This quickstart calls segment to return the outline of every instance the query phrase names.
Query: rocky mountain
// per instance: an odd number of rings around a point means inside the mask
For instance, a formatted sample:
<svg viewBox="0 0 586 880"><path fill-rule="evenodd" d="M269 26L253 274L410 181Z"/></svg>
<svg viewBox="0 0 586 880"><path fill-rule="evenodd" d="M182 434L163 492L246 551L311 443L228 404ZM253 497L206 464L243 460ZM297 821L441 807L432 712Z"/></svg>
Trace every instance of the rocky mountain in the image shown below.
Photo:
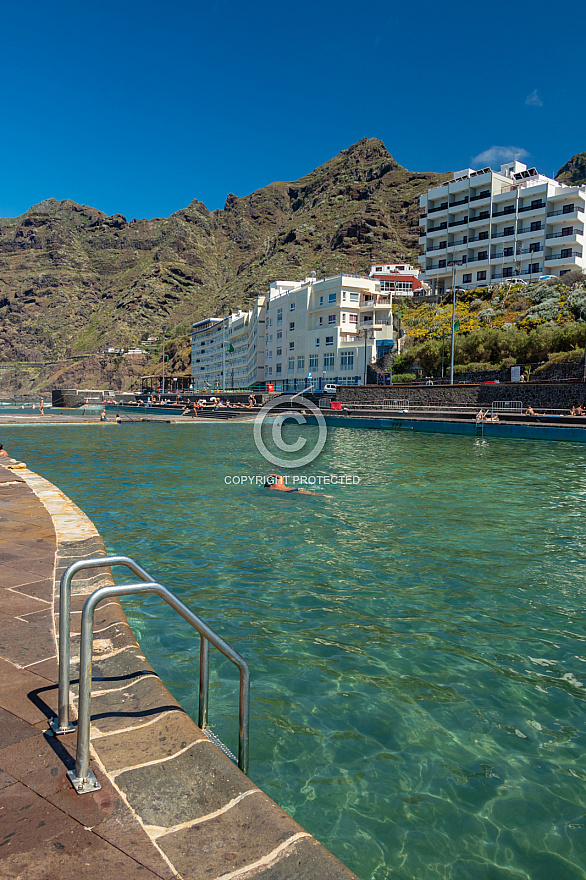
<svg viewBox="0 0 586 880"><path fill-rule="evenodd" d="M198 200L168 218L128 220L119 213L109 217L95 208L49 198L15 219L0 219L0 361L49 361L101 350L105 344L128 347L165 326L185 334L193 321L226 307L245 307L275 279L302 279L313 269L320 275L343 271L365 273L374 261L415 260L418 252L418 200L421 193L447 175L409 172L396 162L379 139L364 139L296 182L275 182L243 198L229 194L223 210L210 211Z"/></svg>
<svg viewBox="0 0 586 880"><path fill-rule="evenodd" d="M556 177L559 181L571 185L581 185L586 184L586 153L579 153L574 156L564 165L560 169Z"/></svg>

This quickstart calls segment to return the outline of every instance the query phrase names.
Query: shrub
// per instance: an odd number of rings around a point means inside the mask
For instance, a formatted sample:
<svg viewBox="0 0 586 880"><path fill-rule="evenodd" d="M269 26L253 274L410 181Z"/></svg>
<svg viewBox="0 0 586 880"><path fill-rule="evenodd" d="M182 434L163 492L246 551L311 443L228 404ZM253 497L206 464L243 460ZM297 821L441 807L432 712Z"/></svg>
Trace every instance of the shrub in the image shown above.
<svg viewBox="0 0 586 880"><path fill-rule="evenodd" d="M482 300L478 298L472 300L470 304L470 309L476 309L481 308L479 307L483 305L483 300Z"/></svg>
<svg viewBox="0 0 586 880"><path fill-rule="evenodd" d="M577 287L569 293L566 302L566 306L573 315L575 317L579 319L582 312L586 313L586 290L582 287Z"/></svg>
<svg viewBox="0 0 586 880"><path fill-rule="evenodd" d="M484 322L489 323L495 315L495 310L491 308L486 308L478 313L478 318Z"/></svg>
<svg viewBox="0 0 586 880"><path fill-rule="evenodd" d="M544 283L533 285L527 288L527 297L534 303L540 303L555 297L559 298L559 294L552 290L551 286Z"/></svg>
<svg viewBox="0 0 586 880"><path fill-rule="evenodd" d="M585 272L581 269L577 268L568 272L559 278L557 282L566 287L570 287L576 284L583 284L585 280Z"/></svg>
<svg viewBox="0 0 586 880"><path fill-rule="evenodd" d="M549 299L546 299L529 309L525 316L527 321L534 321L538 320L547 321L554 321L558 315L560 306L559 301L559 297L556 296Z"/></svg>
<svg viewBox="0 0 586 880"><path fill-rule="evenodd" d="M416 375L413 373L393 373L393 383L405 383L412 382L416 380Z"/></svg>

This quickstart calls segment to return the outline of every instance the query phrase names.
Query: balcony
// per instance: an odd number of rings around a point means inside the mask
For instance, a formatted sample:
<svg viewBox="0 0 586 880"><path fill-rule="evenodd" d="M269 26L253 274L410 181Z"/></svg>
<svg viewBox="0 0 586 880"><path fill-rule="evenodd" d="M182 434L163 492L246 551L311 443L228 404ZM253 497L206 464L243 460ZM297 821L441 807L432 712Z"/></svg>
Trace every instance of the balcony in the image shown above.
<svg viewBox="0 0 586 880"><path fill-rule="evenodd" d="M489 190L484 192L470 197L470 202L477 201L484 199L490 199L491 194Z"/></svg>
<svg viewBox="0 0 586 880"><path fill-rule="evenodd" d="M580 206L574 206L574 210L570 211L559 210L550 212L547 213L548 222L556 223L574 219L583 219L584 208Z"/></svg>
<svg viewBox="0 0 586 880"><path fill-rule="evenodd" d="M435 213L440 211L447 210L448 206L448 202L446 202L441 204L439 207L428 208L427 214Z"/></svg>
<svg viewBox="0 0 586 880"><path fill-rule="evenodd" d="M572 262L576 257L581 258L582 256L582 251L570 251L570 253L562 255L561 253L557 254L551 254L545 257L545 263L552 261L563 260L568 262Z"/></svg>
<svg viewBox="0 0 586 880"><path fill-rule="evenodd" d="M545 202L541 201L535 203L530 205L521 206L520 205L518 209L520 213L523 212L537 211L542 210L545 206Z"/></svg>
<svg viewBox="0 0 586 880"><path fill-rule="evenodd" d="M427 248L426 252L428 253L434 251L441 250L445 250L446 248L446 244L444 243L439 244L441 245L434 246Z"/></svg>
<svg viewBox="0 0 586 880"><path fill-rule="evenodd" d="M467 196L462 199L457 201L450 202L449 206L450 208L464 204L468 204L468 198Z"/></svg>
<svg viewBox="0 0 586 880"><path fill-rule="evenodd" d="M549 233L546 235L546 239L559 238L567 238L574 237L578 235L584 235L584 229L573 229L573 227L571 231L566 231L554 233Z"/></svg>
<svg viewBox="0 0 586 880"><path fill-rule="evenodd" d="M500 238L509 238L514 237L515 234L513 230L513 232L506 232L502 231L504 232L496 232L491 235L491 239Z"/></svg>
<svg viewBox="0 0 586 880"><path fill-rule="evenodd" d="M438 233L440 233L445 230L446 230L448 225L447 222L444 222L433 228L428 228L427 233L428 236Z"/></svg>
<svg viewBox="0 0 586 880"><path fill-rule="evenodd" d="M483 212L484 216L480 215L473 217L468 218L470 224L481 222L479 223L486 223L486 224L490 222L490 212Z"/></svg>
<svg viewBox="0 0 586 880"><path fill-rule="evenodd" d="M517 231L517 236L519 237L523 236L543 238L544 227L541 224L540 227L536 229L531 229L531 227L519 228Z"/></svg>
<svg viewBox="0 0 586 880"><path fill-rule="evenodd" d="M512 211L510 207L506 209L499 211L494 211L493 209L492 217L505 216L510 215L513 220L515 216L515 209L513 205Z"/></svg>
<svg viewBox="0 0 586 880"><path fill-rule="evenodd" d="M452 227L464 225L468 223L468 217L466 217L460 220L451 221L447 224L450 229Z"/></svg>

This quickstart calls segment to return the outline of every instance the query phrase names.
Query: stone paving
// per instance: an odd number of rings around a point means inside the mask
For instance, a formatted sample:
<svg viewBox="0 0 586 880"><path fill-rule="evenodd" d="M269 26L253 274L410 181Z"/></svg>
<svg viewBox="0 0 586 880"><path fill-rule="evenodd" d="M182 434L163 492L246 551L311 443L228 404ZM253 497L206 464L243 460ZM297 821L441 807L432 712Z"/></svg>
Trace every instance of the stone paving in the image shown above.
<svg viewBox="0 0 586 880"><path fill-rule="evenodd" d="M178 878L185 880L243 880L254 877L263 880L349 880L356 877L242 774L190 719L160 681L136 643L117 599L98 606L95 617L92 704L92 768L103 788L90 794L76 795L65 772L75 765L75 733L56 738L47 732L48 721L56 712L58 675L55 621L58 617L58 582L63 569L75 559L104 555L103 544L92 523L57 488L19 464L4 457L0 471L0 876L5 880L58 880L75 876L83 880ZM113 581L106 567L77 575L72 584L72 717L75 717L79 629L82 602L96 587Z"/></svg>

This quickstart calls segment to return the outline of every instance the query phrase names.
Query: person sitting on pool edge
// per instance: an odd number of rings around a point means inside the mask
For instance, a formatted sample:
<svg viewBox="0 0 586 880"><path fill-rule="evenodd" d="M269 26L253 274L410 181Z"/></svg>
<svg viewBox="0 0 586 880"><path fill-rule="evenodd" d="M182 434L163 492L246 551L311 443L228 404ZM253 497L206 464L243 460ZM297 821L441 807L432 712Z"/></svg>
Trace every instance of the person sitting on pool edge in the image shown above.
<svg viewBox="0 0 586 880"><path fill-rule="evenodd" d="M8 456L8 454L4 448L2 443L0 443L0 456Z"/></svg>
<svg viewBox="0 0 586 880"><path fill-rule="evenodd" d="M294 488L286 486L282 476L276 474L272 474L268 476L263 488L290 493L292 492L316 496L323 497L332 497L330 496L324 496L318 493L299 488Z"/></svg>

